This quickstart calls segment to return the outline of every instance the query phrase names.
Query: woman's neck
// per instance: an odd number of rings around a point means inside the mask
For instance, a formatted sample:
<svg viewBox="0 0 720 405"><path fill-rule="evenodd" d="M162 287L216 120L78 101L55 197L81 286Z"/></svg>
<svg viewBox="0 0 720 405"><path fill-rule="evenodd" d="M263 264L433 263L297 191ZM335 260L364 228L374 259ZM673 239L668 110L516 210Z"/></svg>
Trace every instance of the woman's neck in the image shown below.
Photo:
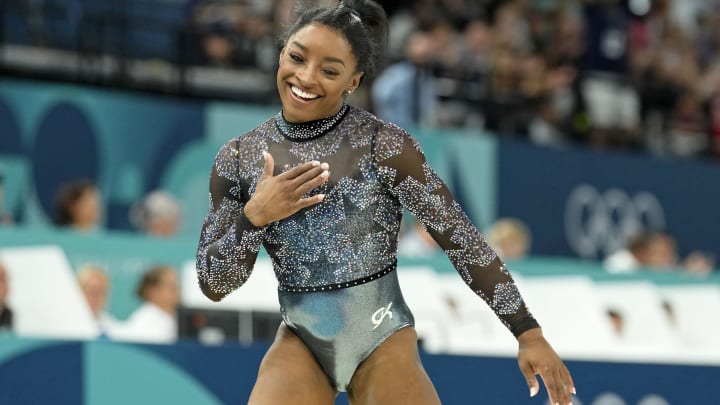
<svg viewBox="0 0 720 405"><path fill-rule="evenodd" d="M321 119L298 123L288 122L283 115L282 111L277 115L276 124L281 133L288 139L295 141L301 141L313 139L321 136L327 133L335 127L343 118L349 109L348 104L342 104L338 111L332 115Z"/></svg>

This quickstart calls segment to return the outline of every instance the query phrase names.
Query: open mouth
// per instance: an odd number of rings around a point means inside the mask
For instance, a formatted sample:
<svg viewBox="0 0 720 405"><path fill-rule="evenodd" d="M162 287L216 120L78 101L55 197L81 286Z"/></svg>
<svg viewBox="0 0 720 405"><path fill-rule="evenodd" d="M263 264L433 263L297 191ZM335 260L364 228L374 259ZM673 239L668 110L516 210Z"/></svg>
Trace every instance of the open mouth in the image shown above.
<svg viewBox="0 0 720 405"><path fill-rule="evenodd" d="M295 86L291 84L290 85L290 90L294 97L302 101L308 102L316 99L320 97L319 95L307 92L302 90Z"/></svg>

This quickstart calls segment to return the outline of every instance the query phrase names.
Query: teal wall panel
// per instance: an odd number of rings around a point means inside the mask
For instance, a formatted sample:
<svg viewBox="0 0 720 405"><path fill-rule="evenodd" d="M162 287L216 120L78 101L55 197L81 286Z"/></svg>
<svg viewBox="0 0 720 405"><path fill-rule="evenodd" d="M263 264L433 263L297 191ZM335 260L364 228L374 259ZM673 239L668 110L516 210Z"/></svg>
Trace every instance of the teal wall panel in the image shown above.
<svg viewBox="0 0 720 405"><path fill-rule="evenodd" d="M222 401L184 370L141 346L124 345L107 342L91 342L84 345L84 405L132 405L169 404L223 405Z"/></svg>

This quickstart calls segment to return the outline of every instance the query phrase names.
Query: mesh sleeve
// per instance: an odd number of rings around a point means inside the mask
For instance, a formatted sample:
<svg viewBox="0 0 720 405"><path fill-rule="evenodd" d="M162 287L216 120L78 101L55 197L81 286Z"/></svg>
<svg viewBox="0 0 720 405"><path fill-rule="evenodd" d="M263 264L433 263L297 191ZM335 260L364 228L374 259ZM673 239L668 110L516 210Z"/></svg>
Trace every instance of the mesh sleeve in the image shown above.
<svg viewBox="0 0 720 405"><path fill-rule="evenodd" d="M499 318L516 337L526 330L539 326L528 310L512 277L505 265L485 240L455 200L447 187L426 161L419 143L405 131L392 124L387 124L378 131L374 148L374 158L377 164L381 180L392 195L422 223L450 260L467 285L488 304Z"/></svg>
<svg viewBox="0 0 720 405"><path fill-rule="evenodd" d="M239 164L237 142L231 142L222 147L215 159L210 177L209 209L202 228L196 256L196 268L200 287L205 295L213 300L218 301L242 285L250 275L265 234L265 227L254 227L245 216L243 210L245 203L243 196L247 195L243 190L239 180Z"/></svg>

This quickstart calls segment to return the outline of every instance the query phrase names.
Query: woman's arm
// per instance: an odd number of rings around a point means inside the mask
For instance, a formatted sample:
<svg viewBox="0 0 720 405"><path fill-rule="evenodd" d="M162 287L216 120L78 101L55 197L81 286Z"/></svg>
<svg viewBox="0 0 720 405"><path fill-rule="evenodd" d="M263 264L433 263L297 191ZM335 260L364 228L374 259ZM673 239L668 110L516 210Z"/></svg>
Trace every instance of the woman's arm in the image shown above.
<svg viewBox="0 0 720 405"><path fill-rule="evenodd" d="M571 375L559 356L545 339L538 324L528 310L508 270L491 247L487 243L454 199L447 187L427 163L418 142L403 130L393 125L386 125L379 130L374 147L374 157L381 180L402 205L413 213L445 252L468 286L487 303L518 340L518 363L533 397L540 389L535 375L540 375L547 388L551 403L568 404L576 390Z"/></svg>
<svg viewBox="0 0 720 405"><path fill-rule="evenodd" d="M329 175L329 165L316 161L307 162L274 176L274 161L272 156L264 151L257 159L264 158L264 164L251 197L246 201L242 198L250 192L242 186L239 177L237 142L232 142L223 147L216 158L210 180L210 208L203 227L197 254L197 269L200 286L205 295L217 302L244 283L250 275L265 234L265 229L268 224L288 217L302 209L321 202L325 195L303 196L308 192L326 181ZM246 173L253 170L241 170Z"/></svg>
<svg viewBox="0 0 720 405"><path fill-rule="evenodd" d="M389 124L382 127L377 134L374 154L383 182L391 193L424 225L432 237L444 251L469 287L488 304L500 319L516 337L528 329L537 328L538 324L529 312L508 270L455 200L447 187L428 164L418 142L405 131L394 125Z"/></svg>
<svg viewBox="0 0 720 405"><path fill-rule="evenodd" d="M246 203L243 199L244 192L239 177L238 141L231 141L222 147L215 159L210 177L210 199L209 210L202 228L196 256L196 268L200 287L204 294L214 301L218 301L245 283L251 273L265 233L265 227L254 226L247 218L243 211Z"/></svg>

